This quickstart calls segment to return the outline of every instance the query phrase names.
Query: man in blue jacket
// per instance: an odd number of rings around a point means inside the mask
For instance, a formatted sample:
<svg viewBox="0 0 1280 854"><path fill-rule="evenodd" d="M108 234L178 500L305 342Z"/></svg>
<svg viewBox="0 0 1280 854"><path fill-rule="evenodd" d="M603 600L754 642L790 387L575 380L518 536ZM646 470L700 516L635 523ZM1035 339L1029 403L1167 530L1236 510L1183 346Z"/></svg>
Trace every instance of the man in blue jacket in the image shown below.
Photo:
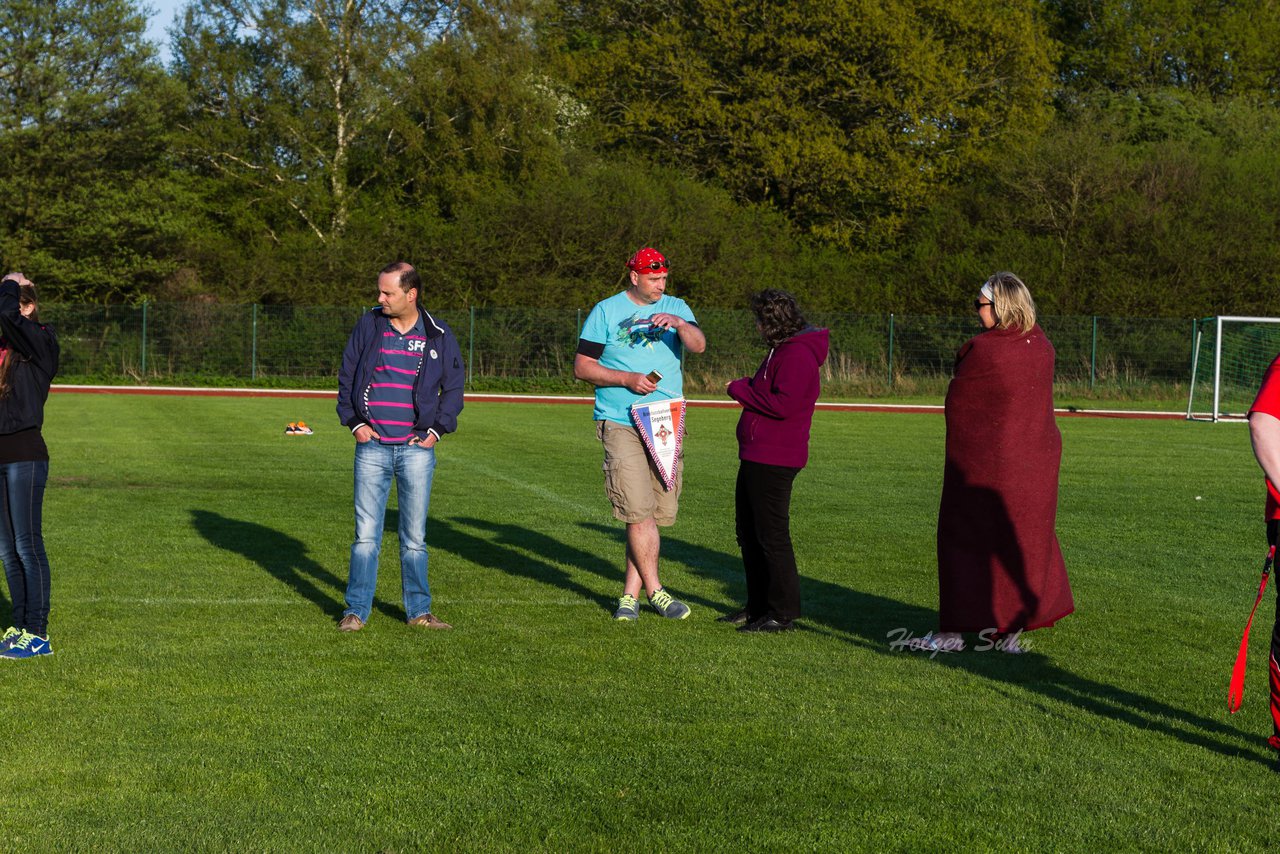
<svg viewBox="0 0 1280 854"><path fill-rule="evenodd" d="M400 555L404 605L409 626L446 629L451 627L430 612L431 598L427 577L426 522L435 462L435 446L445 434L455 431L463 400L464 373L459 346L448 325L431 317L418 303L422 283L417 270L403 261L385 267L378 278L379 306L364 314L354 328L344 351L340 373L337 413L356 439L354 471L355 538L351 551L349 578L339 630L349 632L361 630L371 613L387 502L393 478L398 494Z"/></svg>

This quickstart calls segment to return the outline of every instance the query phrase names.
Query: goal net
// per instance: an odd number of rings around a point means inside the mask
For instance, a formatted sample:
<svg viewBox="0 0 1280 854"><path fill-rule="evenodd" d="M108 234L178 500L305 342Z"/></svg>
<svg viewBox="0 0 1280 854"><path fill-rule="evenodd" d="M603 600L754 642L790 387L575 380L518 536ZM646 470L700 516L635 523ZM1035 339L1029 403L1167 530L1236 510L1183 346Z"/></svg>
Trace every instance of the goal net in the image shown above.
<svg viewBox="0 0 1280 854"><path fill-rule="evenodd" d="M1187 418L1201 420L1237 420L1245 418L1256 395L1265 371L1280 353L1280 318L1219 316L1202 319L1197 323L1187 411Z"/></svg>

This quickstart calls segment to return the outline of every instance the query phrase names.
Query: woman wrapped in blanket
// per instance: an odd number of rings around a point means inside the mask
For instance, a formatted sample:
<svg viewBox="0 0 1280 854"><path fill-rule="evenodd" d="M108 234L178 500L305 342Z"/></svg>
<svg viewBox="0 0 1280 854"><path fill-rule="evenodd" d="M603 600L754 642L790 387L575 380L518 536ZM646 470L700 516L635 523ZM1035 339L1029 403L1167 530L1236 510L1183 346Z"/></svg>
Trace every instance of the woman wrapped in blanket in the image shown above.
<svg viewBox="0 0 1280 854"><path fill-rule="evenodd" d="M945 403L946 433L944 478L937 530L937 546L940 596L939 633L932 638L933 648L951 652L962 648L961 632L979 632L979 649L995 647L1007 652L1022 652L1020 632L1052 625L1075 609L1055 526L1062 441L1052 409L1055 350L1036 321L1035 305L1025 284L1014 274L1001 271L985 281L974 303L983 331L960 347Z"/></svg>
<svg viewBox="0 0 1280 854"><path fill-rule="evenodd" d="M59 362L59 345L53 331L39 322L35 287L23 274L14 272L0 280L0 551L12 604L12 623L0 640L0 657L19 660L52 654L47 627L50 603L50 571L42 535L42 504L48 476L49 454L41 432L45 402Z"/></svg>

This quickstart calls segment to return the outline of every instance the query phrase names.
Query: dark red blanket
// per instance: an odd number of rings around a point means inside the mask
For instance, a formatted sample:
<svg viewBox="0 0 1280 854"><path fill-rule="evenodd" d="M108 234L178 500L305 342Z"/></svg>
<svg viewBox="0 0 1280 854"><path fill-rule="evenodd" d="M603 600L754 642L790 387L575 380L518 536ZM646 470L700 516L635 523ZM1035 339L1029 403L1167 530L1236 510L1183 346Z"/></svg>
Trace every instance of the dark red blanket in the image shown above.
<svg viewBox="0 0 1280 854"><path fill-rule="evenodd" d="M1049 626L1075 609L1061 551L1055 532L1061 440L1051 405L1055 352L1038 325L1028 333L995 329L982 333L961 346L946 399L946 459L937 536L940 596L939 628L943 631L1019 630Z"/></svg>

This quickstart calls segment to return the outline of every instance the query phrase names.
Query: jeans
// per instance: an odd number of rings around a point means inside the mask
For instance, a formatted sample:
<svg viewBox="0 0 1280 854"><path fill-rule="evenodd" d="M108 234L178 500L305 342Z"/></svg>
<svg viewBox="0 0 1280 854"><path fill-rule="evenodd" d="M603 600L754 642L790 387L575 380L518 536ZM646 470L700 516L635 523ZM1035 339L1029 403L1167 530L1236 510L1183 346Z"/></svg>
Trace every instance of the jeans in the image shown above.
<svg viewBox="0 0 1280 854"><path fill-rule="evenodd" d="M46 637L50 603L50 570L42 535L42 507L48 474L48 461L27 461L0 464L0 558L3 562L12 604L12 626Z"/></svg>
<svg viewBox="0 0 1280 854"><path fill-rule="evenodd" d="M800 616L799 576L789 529L789 509L793 483L800 469L770 465L742 460L740 464L735 493L737 539L741 549L747 588L747 612L753 618L768 616L780 620L792 620Z"/></svg>
<svg viewBox="0 0 1280 854"><path fill-rule="evenodd" d="M436 460L434 448L405 445L384 445L374 440L356 445L354 471L355 538L351 550L349 577L343 615L354 614L364 622L368 622L373 602L387 502L393 478L397 487L402 590L406 617L410 619L429 612L431 600L427 577L428 556L424 541L430 494Z"/></svg>

